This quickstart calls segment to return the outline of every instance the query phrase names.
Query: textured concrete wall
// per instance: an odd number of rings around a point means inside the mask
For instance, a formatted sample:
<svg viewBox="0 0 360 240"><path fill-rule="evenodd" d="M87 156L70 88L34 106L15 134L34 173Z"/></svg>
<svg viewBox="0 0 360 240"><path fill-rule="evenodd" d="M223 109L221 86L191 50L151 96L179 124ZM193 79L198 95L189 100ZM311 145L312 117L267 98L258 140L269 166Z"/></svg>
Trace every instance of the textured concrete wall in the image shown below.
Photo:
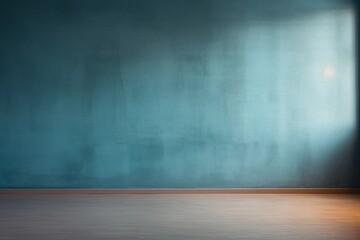
<svg viewBox="0 0 360 240"><path fill-rule="evenodd" d="M9 1L0 1L0 187L119 187L123 188L154 187L174 188L187 187L340 187L351 186L354 175L353 145L356 122L354 49L354 12L350 3L344 0L274 0L230 1L226 0L132 1L64 1Z"/></svg>

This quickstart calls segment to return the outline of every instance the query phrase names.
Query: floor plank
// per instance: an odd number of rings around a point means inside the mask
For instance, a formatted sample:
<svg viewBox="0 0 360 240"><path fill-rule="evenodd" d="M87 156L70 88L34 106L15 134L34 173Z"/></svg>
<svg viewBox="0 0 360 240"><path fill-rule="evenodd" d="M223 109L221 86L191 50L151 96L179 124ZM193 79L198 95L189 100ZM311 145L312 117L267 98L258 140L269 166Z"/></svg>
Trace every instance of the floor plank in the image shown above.
<svg viewBox="0 0 360 240"><path fill-rule="evenodd" d="M360 239L360 199L357 195L331 194L202 194L117 194L61 194L23 195L0 195L0 239L49 239L155 239L208 239L212 240L241 239L299 239L319 240L323 239L356 240Z"/></svg>

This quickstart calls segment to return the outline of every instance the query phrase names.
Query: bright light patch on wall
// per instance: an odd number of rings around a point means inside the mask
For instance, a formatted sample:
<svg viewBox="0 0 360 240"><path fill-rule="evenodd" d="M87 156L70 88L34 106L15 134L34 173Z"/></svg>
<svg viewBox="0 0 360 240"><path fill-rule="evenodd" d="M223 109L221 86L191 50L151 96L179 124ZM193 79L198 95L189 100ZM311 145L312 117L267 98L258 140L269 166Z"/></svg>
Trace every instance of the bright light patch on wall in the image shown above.
<svg viewBox="0 0 360 240"><path fill-rule="evenodd" d="M329 78L333 78L335 75L335 71L334 67L330 66L326 66L323 71L323 73L324 77Z"/></svg>

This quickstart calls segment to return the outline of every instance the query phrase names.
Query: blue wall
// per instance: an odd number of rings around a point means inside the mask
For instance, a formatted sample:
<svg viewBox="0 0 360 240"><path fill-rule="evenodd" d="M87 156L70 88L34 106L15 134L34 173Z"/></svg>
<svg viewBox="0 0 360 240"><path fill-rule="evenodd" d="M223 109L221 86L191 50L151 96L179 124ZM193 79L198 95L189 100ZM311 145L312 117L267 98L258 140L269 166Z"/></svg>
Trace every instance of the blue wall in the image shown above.
<svg viewBox="0 0 360 240"><path fill-rule="evenodd" d="M71 188L90 187L99 188L114 187L125 188L244 187L347 187L352 185L354 164L353 150L356 121L354 10L346 0L277 0L273 1L259 0L233 1L223 0L133 1L69 1L9 1L0 1L0 188L37 188L48 187Z"/></svg>

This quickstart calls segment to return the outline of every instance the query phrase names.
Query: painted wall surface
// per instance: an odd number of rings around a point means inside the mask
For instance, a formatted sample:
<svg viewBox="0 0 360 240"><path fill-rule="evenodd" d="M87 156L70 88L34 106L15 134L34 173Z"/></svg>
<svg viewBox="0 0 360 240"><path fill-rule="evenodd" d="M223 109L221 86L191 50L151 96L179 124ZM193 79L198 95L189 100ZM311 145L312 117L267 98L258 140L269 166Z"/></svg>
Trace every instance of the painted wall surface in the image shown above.
<svg viewBox="0 0 360 240"><path fill-rule="evenodd" d="M0 188L40 188L44 187L69 188L153 188L306 187L346 187L352 184L354 163L353 150L356 121L354 10L350 2L343 0L246 0L240 1L218 0L136 1L82 0L3 1L0 6Z"/></svg>

